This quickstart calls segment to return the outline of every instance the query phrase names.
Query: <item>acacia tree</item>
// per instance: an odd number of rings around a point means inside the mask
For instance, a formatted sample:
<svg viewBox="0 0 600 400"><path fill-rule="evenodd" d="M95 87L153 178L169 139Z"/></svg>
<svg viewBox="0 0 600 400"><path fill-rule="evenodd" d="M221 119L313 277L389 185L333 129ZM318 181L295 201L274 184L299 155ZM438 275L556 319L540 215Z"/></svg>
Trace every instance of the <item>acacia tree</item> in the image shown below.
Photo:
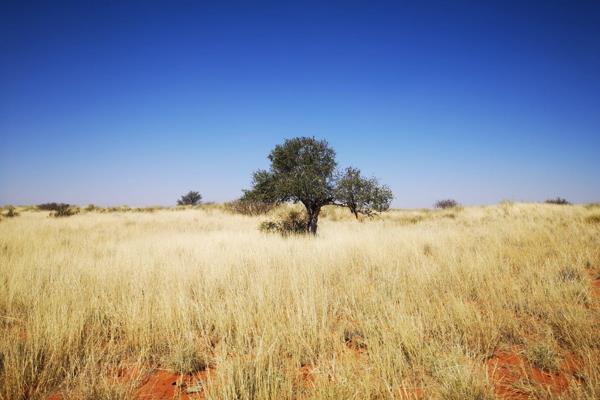
<svg viewBox="0 0 600 400"><path fill-rule="evenodd" d="M358 220L359 213L369 216L376 212L388 211L393 194L388 186L379 184L376 178L363 178L359 169L351 167L348 167L338 178L335 190L335 197L338 202L348 207Z"/></svg>
<svg viewBox="0 0 600 400"><path fill-rule="evenodd" d="M202 197L200 193L195 191L190 191L186 194L181 196L181 197L177 202L178 205L196 205L201 202Z"/></svg>
<svg viewBox="0 0 600 400"><path fill-rule="evenodd" d="M307 217L307 233L316 234L319 215L323 206L330 204L349 207L354 214L371 214L375 211L388 209L392 198L392 192L385 186L379 186L376 180L363 180L358 169L358 176L353 175L351 185L346 175L336 174L337 163L335 159L335 152L326 141L308 137L299 137L291 139L286 139L284 143L276 146L268 156L271 165L269 170L258 170L253 175L252 189L244 191L242 199L267 202L277 204L287 202L302 203L306 209ZM348 196L349 193L358 194L354 197Z"/></svg>

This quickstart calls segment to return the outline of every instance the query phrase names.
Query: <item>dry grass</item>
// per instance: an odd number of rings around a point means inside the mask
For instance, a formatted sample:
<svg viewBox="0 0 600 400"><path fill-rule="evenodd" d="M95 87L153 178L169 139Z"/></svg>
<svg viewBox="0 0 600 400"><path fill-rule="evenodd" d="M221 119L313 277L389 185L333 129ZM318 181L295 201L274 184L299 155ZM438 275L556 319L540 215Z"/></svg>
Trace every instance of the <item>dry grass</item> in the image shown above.
<svg viewBox="0 0 600 400"><path fill-rule="evenodd" d="M598 300L593 294L590 276L600 268L600 224L593 223L598 210L591 207L534 205L506 203L498 206L445 210L393 211L375 219L356 222L345 209L327 209L321 221L319 238L264 235L256 229L262 218L228 214L219 206L173 211L98 213L93 209L65 219L48 218L47 213L19 210L20 216L0 221L0 400L43 399L58 391L66 399L102 398L109 399L133 398L146 369L159 366L187 372L209 365L213 369L205 396L210 399L364 399L401 398L486 399L495 396L482 364L501 346L521 346L534 361L552 370L565 355L578 360L580 377L562 397L600 399L600 334ZM532 395L545 398L557 396L537 386ZM118 371L132 370L132 365L143 369L125 380Z"/></svg>

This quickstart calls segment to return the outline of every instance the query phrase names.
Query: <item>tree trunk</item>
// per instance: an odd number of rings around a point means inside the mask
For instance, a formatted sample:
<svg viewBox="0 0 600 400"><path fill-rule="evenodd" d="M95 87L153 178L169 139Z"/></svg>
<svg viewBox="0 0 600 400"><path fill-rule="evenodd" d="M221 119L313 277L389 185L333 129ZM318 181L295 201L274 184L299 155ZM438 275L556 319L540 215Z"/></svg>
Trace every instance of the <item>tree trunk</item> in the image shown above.
<svg viewBox="0 0 600 400"><path fill-rule="evenodd" d="M320 207L307 207L307 215L308 213L307 222L307 232L313 235L316 235L317 231L318 218L320 211Z"/></svg>

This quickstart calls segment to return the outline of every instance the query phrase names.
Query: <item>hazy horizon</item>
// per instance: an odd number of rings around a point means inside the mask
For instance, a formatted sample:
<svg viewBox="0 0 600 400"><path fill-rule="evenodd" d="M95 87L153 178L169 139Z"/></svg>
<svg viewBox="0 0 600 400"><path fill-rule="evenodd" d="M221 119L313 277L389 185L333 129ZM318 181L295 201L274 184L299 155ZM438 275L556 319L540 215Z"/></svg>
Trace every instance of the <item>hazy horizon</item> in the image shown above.
<svg viewBox="0 0 600 400"><path fill-rule="evenodd" d="M312 136L328 140L337 153L340 168L354 166L392 187L395 208L431 207L436 200L452 198L466 205L498 203L503 200L537 202L559 196L575 203L600 202L600 111L600 3L551 1L525 4L501 2L428 2L418 5L366 2L279 4L109 3L85 4L78 2L28 4L5 2L0 20L0 204L22 205L49 202L108 205L174 205L178 197L191 189L201 192L204 201L221 202L236 199L250 184L253 170L268 167L267 155L274 146L293 136Z"/></svg>

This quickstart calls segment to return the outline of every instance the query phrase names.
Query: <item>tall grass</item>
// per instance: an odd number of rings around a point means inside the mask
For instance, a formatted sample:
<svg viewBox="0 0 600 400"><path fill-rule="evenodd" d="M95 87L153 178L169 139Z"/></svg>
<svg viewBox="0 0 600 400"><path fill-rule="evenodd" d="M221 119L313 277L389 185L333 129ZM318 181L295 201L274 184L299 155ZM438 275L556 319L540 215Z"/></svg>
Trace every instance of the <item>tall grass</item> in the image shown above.
<svg viewBox="0 0 600 400"><path fill-rule="evenodd" d="M187 372L206 367L213 369L205 396L211 399L257 399L412 398L418 396L453 399L486 399L494 394L482 363L500 347L519 346L550 365L567 356L577 359L580 378L569 393L578 398L600 398L600 333L598 299L593 296L590 276L600 270L600 225L586 222L594 211L580 206L553 207L548 205L506 204L501 206L432 211L395 211L357 223L345 209L325 209L317 238L260 234L257 227L263 218L229 214L217 207L171 211L108 213L85 212L66 219L47 218L47 213L25 211L17 218L0 220L0 399L44 399L56 392L66 398L135 398L135 388L151 368L162 367ZM552 359L533 346L537 343L552 343ZM120 371L138 371L124 380ZM542 387L539 396L549 396Z"/></svg>

